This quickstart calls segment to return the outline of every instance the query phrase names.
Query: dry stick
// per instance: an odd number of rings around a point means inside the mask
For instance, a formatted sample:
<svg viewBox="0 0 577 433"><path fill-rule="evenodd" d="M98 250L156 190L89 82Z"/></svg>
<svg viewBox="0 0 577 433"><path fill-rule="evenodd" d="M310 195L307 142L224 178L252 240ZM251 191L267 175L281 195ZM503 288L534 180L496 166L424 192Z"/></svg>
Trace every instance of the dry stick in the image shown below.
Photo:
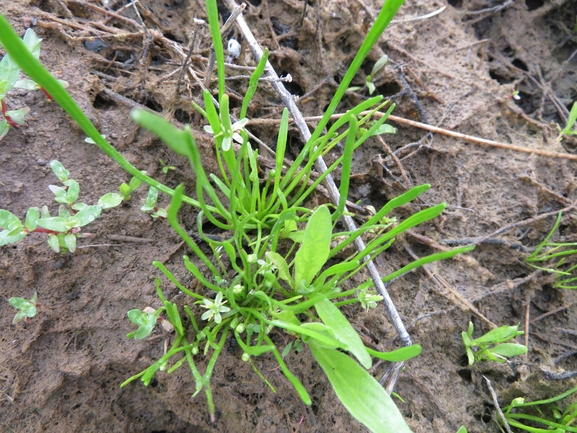
<svg viewBox="0 0 577 433"><path fill-rule="evenodd" d="M508 433L512 433L512 432L508 423L499 405L497 396L488 378L483 375L483 379L484 378L486 382L490 392L496 408L505 428Z"/></svg>
<svg viewBox="0 0 577 433"><path fill-rule="evenodd" d="M476 137L418 122L392 115L389 115L388 119L394 122L411 126L430 131L431 132L441 134L473 143L477 144L526 153L535 154L548 157L575 160L577 160L577 155L536 149L507 144ZM279 123L281 120L273 119L251 119L248 124ZM323 116L312 116L303 119L307 121L315 121L320 120ZM331 116L331 119L338 119L346 114L341 113ZM383 117L384 113L375 112L374 115ZM366 111L359 114L361 116L367 115L371 111Z"/></svg>
<svg viewBox="0 0 577 433"><path fill-rule="evenodd" d="M372 260L368 260L367 267L375 286L383 298L390 319L398 334L403 346L407 346L412 344L411 339L389 294ZM277 81L279 77L268 60L264 71L268 76L274 78L271 84L291 113L304 142L308 142L311 136L310 132L303 117L292 96L285 88L281 81ZM237 18L236 23L255 57L256 61L260 61L263 52L242 15ZM340 194L330 173L325 179L325 183L334 204L339 203ZM342 218L348 231L352 232L357 229L356 225L353 219L347 215L348 212L345 207L345 213ZM327 167L321 156L315 162L315 167L319 173L326 173ZM355 241L355 245L359 251L363 251L365 247L364 241L359 236ZM236 5L234 0L226 0L225 3L229 9L233 9Z"/></svg>

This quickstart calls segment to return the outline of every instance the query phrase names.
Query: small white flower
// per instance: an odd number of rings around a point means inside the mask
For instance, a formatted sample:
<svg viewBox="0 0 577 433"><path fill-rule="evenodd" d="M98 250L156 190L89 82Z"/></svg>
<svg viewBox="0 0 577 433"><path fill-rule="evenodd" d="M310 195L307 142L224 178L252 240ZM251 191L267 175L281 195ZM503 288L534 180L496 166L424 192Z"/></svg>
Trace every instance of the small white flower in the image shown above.
<svg viewBox="0 0 577 433"><path fill-rule="evenodd" d="M208 310L200 317L204 320L210 321L210 320L214 319L215 323L220 324L222 321L221 313L225 313L231 310L230 308L223 305L228 301L222 301L223 295L220 291L216 296L214 302L207 298L203 299L201 307L205 308Z"/></svg>

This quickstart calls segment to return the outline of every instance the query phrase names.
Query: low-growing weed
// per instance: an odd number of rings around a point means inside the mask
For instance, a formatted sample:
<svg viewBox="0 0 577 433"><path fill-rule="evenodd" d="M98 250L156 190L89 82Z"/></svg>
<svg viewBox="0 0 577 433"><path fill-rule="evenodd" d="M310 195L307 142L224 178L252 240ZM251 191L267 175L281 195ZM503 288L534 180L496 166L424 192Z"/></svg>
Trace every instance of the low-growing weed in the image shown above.
<svg viewBox="0 0 577 433"><path fill-rule="evenodd" d="M283 358L291 349L308 348L328 378L339 399L352 415L372 431L402 433L411 432L400 412L384 389L367 371L375 358L393 362L405 361L419 354L422 347L414 345L386 353L367 348L339 307L357 303L363 309L375 308L382 297L374 291L374 279L355 286L352 278L367 266L368 261L387 250L397 237L409 229L439 216L446 207L443 203L421 210L400 222L388 215L397 208L411 202L429 189L429 185L418 186L391 200L353 231L339 231L337 223L340 218L353 216L346 208L353 152L373 135L393 131L385 122L394 105L376 122L370 123L371 115L387 106L380 95L364 101L329 126L330 119L364 59L400 6L403 0L389 0L381 11L319 124L291 165L284 163L288 137L289 112L285 109L279 126L274 169L259 167L257 149L250 144L246 129L246 111L266 64L267 54L263 56L251 77L238 120L232 119L225 87L224 51L220 34L216 0L208 0L207 11L218 73L218 101L207 89L203 94L203 107L193 104L208 124L205 129L213 134L218 171L207 175L201 162L200 154L189 124L182 131L160 117L145 111L132 111L133 121L160 137L174 152L187 157L196 176L195 198L185 196L182 184L173 190L141 173L108 144L72 99L38 63L24 55L18 60L28 65L26 72L45 86L98 146L134 176L150 185L145 210L157 212L158 191L169 194L173 198L165 213L168 222L185 242L194 256L183 256L184 266L200 284L201 289L193 291L183 284L160 262L152 262L188 299L179 306L165 298L160 278L156 280L156 290L163 307L153 313L137 309L129 311L129 319L139 327L130 336L142 339L153 330L163 309L176 334L170 347L166 346L163 356L142 372L128 379L121 386L139 379L147 386L158 371L172 372L182 366L188 366L195 381L194 397L204 389L212 421L216 412L211 383L216 363L228 338L234 338L243 351L241 359L250 363L255 372L274 392L274 388L251 359L266 353L272 354L284 374L305 404L312 405L312 399L300 380L290 370ZM332 205L312 206L311 197L319 184L340 167L339 197ZM473 247L464 247L422 258L381 278L383 282L388 282L422 265L470 251ZM199 210L194 238L181 226L178 216L184 202ZM325 172L315 172L315 162L341 142L345 142L344 151ZM9 52L19 49L21 43L0 19L0 39ZM273 341L274 331L287 334L293 343L281 349ZM367 248L348 253L347 246L363 239ZM197 357L207 358L204 372L199 371ZM207 224L221 236L205 234ZM128 184L121 196L130 195L131 188ZM12 227L10 236L20 232Z"/></svg>
<svg viewBox="0 0 577 433"><path fill-rule="evenodd" d="M35 90L39 89L44 91L49 100L53 98L32 80L26 79L19 79L20 69L11 56L7 54L0 61L0 107L1 111L0 120L0 141L6 135L11 127L18 127L24 124L25 116L31 111L27 106L16 110L9 110L5 100L8 92L14 89ZM28 29L23 37L24 45L31 55L38 59L40 55L40 40L32 29ZM65 81L59 80L65 88L69 85Z"/></svg>
<svg viewBox="0 0 577 433"><path fill-rule="evenodd" d="M577 135L577 130L574 130L573 128L577 119L577 102L574 102L570 111L566 126L562 129L558 124L557 127L559 131L559 135L556 141L561 141L564 136L568 136Z"/></svg>
<svg viewBox="0 0 577 433"><path fill-rule="evenodd" d="M48 185L54 196L54 200L60 204L57 216L51 216L46 205L41 208L33 207L28 209L24 223L9 211L0 208L0 247L15 243L32 233L44 233L48 235L48 244L56 252L74 252L76 248L76 238L88 236L81 233L81 229L99 217L103 209L109 209L117 206L123 201L123 195L116 193L108 193L102 196L95 205L89 205L77 201L79 197L80 187L77 181L69 178L69 173L59 161L54 160L49 163L53 172L64 186Z"/></svg>
<svg viewBox="0 0 577 433"><path fill-rule="evenodd" d="M574 264L577 252L577 242L573 242L557 243L549 241L560 225L562 215L560 212L556 221L550 232L531 255L524 260L532 267L555 275L553 286L558 288L567 289L577 289L577 263ZM546 266L537 266L536 263L541 263Z"/></svg>
<svg viewBox="0 0 577 433"><path fill-rule="evenodd" d="M13 297L9 299L9 303L18 310L16 314L13 319L13 324L16 324L23 320L28 320L28 318L32 318L36 315L38 303L37 302L37 293L35 293L30 300L24 299L26 298Z"/></svg>
<svg viewBox="0 0 577 433"><path fill-rule="evenodd" d="M506 342L525 333L519 330L519 325L513 326L502 326L491 331L476 339L472 339L472 335L474 331L474 325L470 321L467 332L462 332L462 338L466 351L469 365L473 365L476 362L482 361L505 362L507 358L520 355L526 353L528 349L523 345L515 343L508 343Z"/></svg>
<svg viewBox="0 0 577 433"><path fill-rule="evenodd" d="M510 427L514 427L532 433L553 433L577 432L577 427L571 425L577 420L577 402L570 403L564 410L559 406L560 401L577 392L577 386L557 396L548 399L531 402L526 402L523 397L516 398L506 407L502 409L506 420ZM528 408L534 408L533 413L527 413ZM549 412L549 416L545 412L545 408Z"/></svg>

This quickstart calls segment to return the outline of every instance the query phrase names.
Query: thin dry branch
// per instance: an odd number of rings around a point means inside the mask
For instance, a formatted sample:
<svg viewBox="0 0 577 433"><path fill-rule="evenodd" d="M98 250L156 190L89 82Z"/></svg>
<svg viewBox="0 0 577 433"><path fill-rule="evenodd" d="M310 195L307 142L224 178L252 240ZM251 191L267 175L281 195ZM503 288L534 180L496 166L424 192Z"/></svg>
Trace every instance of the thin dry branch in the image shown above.
<svg viewBox="0 0 577 433"><path fill-rule="evenodd" d="M394 122L415 127L421 129L463 140L476 144L504 149L513 151L539 155L548 157L564 159L577 160L577 155L558 152L554 152L540 149L535 149L503 143L472 136L449 130L418 122L392 115L389 115L388 119ZM256 119L248 121L248 125L267 124L276 124L280 123L280 119ZM304 121L318 121L323 117L319 116L304 117ZM346 115L342 113L331 116L331 119L336 119ZM385 114L377 111L374 115L378 117ZM369 110L359 114L362 116L370 114Z"/></svg>

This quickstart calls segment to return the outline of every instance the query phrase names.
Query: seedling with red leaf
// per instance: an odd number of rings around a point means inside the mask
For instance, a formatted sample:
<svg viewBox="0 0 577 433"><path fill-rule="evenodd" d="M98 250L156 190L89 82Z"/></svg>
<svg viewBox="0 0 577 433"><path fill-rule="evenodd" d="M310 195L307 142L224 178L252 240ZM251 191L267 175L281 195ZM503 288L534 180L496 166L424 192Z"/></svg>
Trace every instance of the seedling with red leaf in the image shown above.
<svg viewBox="0 0 577 433"><path fill-rule="evenodd" d="M81 232L81 228L98 218L103 210L118 206L124 199L123 195L116 193L108 193L102 196L94 206L76 202L80 192L80 185L74 180L69 178L69 173L59 161L54 160L49 163L54 173L62 183L63 186L49 185L49 189L53 192L56 202L61 203L57 216L51 216L47 206L41 208L33 207L29 208L24 223L12 213L4 209L0 209L0 238L0 246L3 246L16 243L31 233L46 233L48 237L48 244L56 252L74 252L76 248L76 238L90 236Z"/></svg>

